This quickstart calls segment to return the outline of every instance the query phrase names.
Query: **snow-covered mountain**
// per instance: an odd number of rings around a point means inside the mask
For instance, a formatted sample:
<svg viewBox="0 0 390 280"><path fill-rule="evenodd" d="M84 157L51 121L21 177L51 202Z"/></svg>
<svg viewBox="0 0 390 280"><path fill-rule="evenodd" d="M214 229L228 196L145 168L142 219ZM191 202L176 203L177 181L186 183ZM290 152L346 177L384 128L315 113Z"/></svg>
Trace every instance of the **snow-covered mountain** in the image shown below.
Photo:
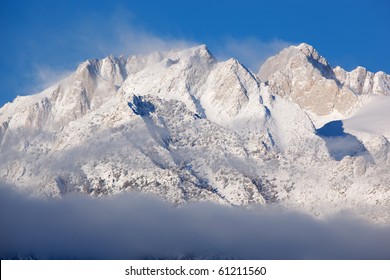
<svg viewBox="0 0 390 280"><path fill-rule="evenodd" d="M351 211L379 223L390 223L389 130L365 130L355 125L354 116L366 115L358 110L369 109L372 96L381 95L387 100L390 90L390 76L382 72L374 74L360 67L349 73L339 67L334 68L312 47L306 44L290 47L265 62L257 75L233 58L226 61L218 61L204 45L187 49L147 55L89 60L81 64L73 74L39 94L17 98L0 109L0 180L39 196L60 197L71 192L80 192L97 196L109 195L124 191L135 190L154 194L178 204L196 201L213 201L224 204L241 205L274 203L305 211L320 217L343 211ZM352 116L348 126L344 129L342 121Z"/></svg>

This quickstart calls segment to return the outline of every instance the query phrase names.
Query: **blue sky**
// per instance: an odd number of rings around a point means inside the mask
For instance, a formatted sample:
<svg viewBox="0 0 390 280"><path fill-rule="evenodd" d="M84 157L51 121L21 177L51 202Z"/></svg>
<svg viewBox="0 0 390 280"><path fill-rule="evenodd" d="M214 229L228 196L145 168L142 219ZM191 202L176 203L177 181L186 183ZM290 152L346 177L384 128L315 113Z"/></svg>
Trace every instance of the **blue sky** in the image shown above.
<svg viewBox="0 0 390 280"><path fill-rule="evenodd" d="M264 59L290 44L306 42L314 46L334 66L339 65L350 70L361 64L371 71L382 70L390 74L390 3L385 0L362 0L348 1L338 0L316 1L285 1L269 0L263 1L247 0L233 1L229 0L219 1L212 0L182 1L166 0L162 1L142 0L127 1L91 0L64 1L40 0L31 1L13 0L0 0L0 106L11 100L17 95L31 94L39 91L74 70L79 63L89 58L101 58L111 54L118 55L122 54L126 55L206 43L211 51L222 59L232 56L237 58L253 70L257 71L258 66Z"/></svg>

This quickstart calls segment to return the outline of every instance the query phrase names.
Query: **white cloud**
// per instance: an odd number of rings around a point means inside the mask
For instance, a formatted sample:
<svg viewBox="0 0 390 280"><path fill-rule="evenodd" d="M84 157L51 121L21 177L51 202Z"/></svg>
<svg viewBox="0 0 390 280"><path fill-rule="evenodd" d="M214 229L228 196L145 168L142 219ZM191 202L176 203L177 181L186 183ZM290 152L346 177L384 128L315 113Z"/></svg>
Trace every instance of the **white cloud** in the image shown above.
<svg viewBox="0 0 390 280"><path fill-rule="evenodd" d="M134 17L130 11L124 8L117 7L119 8L112 14L100 19L105 22L105 27L103 30L99 30L94 26L89 25L88 21L81 23L80 32L88 35L82 36L78 36L83 39L84 48L89 50L92 53L98 53L104 56L112 54L117 56L121 55L146 54L156 51L164 51L174 49L183 49L197 44L198 43L182 38L176 38L168 36L162 37L147 31L141 26L134 22Z"/></svg>
<svg viewBox="0 0 390 280"><path fill-rule="evenodd" d="M38 90L42 90L49 87L54 84L57 83L72 73L72 71L67 69L55 69L45 65L36 65L35 68L34 74L35 86Z"/></svg>
<svg viewBox="0 0 390 280"><path fill-rule="evenodd" d="M264 41L259 39L255 37L249 37L243 39L229 38L225 39L223 46L221 46L221 49L217 50L217 54L224 59L231 57L233 57L237 59L246 66L256 73L257 73L261 64L265 62L265 60L271 56L275 55L283 49L293 44L289 42L278 39L274 39L270 41Z"/></svg>
<svg viewBox="0 0 390 280"><path fill-rule="evenodd" d="M182 49L197 45L197 43L187 41L183 39L167 38L161 38L145 31L141 30L136 30L133 26L125 26L117 27L116 33L117 31L118 43L114 46L105 46L106 49L110 49L113 52L117 54L147 54L151 53L155 51L166 51L174 49Z"/></svg>

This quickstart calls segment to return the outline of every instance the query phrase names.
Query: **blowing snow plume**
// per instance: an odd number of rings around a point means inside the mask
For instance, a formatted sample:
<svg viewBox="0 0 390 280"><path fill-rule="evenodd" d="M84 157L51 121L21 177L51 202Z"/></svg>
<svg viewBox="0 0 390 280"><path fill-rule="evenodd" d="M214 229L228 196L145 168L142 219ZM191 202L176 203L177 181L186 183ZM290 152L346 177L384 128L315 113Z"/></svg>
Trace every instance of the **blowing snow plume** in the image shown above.
<svg viewBox="0 0 390 280"><path fill-rule="evenodd" d="M129 193L110 198L98 199L77 195L68 196L61 200L40 200L27 198L5 187L0 187L0 222L2 230L0 236L0 255L2 259L24 258L52 259L228 259L390 259L390 228L377 226L348 217L335 217L326 221L322 221L294 212L273 208L245 208L220 206L208 203L198 203L175 208L155 198L144 195Z"/></svg>

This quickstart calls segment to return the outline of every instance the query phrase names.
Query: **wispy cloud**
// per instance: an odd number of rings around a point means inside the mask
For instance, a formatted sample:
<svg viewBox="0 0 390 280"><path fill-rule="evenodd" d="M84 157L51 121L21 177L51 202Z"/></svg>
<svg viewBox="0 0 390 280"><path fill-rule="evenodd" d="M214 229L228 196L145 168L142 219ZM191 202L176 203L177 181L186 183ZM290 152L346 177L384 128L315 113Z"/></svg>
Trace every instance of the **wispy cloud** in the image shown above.
<svg viewBox="0 0 390 280"><path fill-rule="evenodd" d="M35 66L35 70L33 73L33 78L34 76L36 90L42 90L58 82L68 76L72 73L72 70L68 69L55 69L50 67L46 65L37 65Z"/></svg>
<svg viewBox="0 0 390 280"><path fill-rule="evenodd" d="M217 50L218 54L224 59L231 57L237 58L241 62L252 70L252 71L257 72L260 66L264 63L267 58L276 54L285 48L293 44L294 43L289 42L279 39L275 39L268 41L264 41L258 38L254 37L250 37L242 39L230 38L226 38L223 45L219 50Z"/></svg>
<svg viewBox="0 0 390 280"><path fill-rule="evenodd" d="M390 255L390 227L377 226L344 216L321 221L302 214L272 207L266 207L247 209L203 203L195 204L174 208L158 199L138 194L125 194L103 199L95 199L79 195L68 196L61 200L47 201L28 199L14 192L10 188L0 187L0 258L22 258L31 257L47 259L66 259L70 258L83 259L129 259L152 258L214 258L265 259L388 259Z"/></svg>
<svg viewBox="0 0 390 280"><path fill-rule="evenodd" d="M83 42L84 47L91 52L105 56L112 54L117 56L121 55L148 54L155 51L164 51L174 49L182 49L187 47L196 45L198 43L187 39L168 36L163 37L146 30L140 25L135 22L133 14L127 9L119 6L112 14L106 15L102 18L96 20L104 20L105 25L103 30L96 29L96 26L90 26L90 20L82 21L80 29L80 33L88 35L78 35Z"/></svg>

